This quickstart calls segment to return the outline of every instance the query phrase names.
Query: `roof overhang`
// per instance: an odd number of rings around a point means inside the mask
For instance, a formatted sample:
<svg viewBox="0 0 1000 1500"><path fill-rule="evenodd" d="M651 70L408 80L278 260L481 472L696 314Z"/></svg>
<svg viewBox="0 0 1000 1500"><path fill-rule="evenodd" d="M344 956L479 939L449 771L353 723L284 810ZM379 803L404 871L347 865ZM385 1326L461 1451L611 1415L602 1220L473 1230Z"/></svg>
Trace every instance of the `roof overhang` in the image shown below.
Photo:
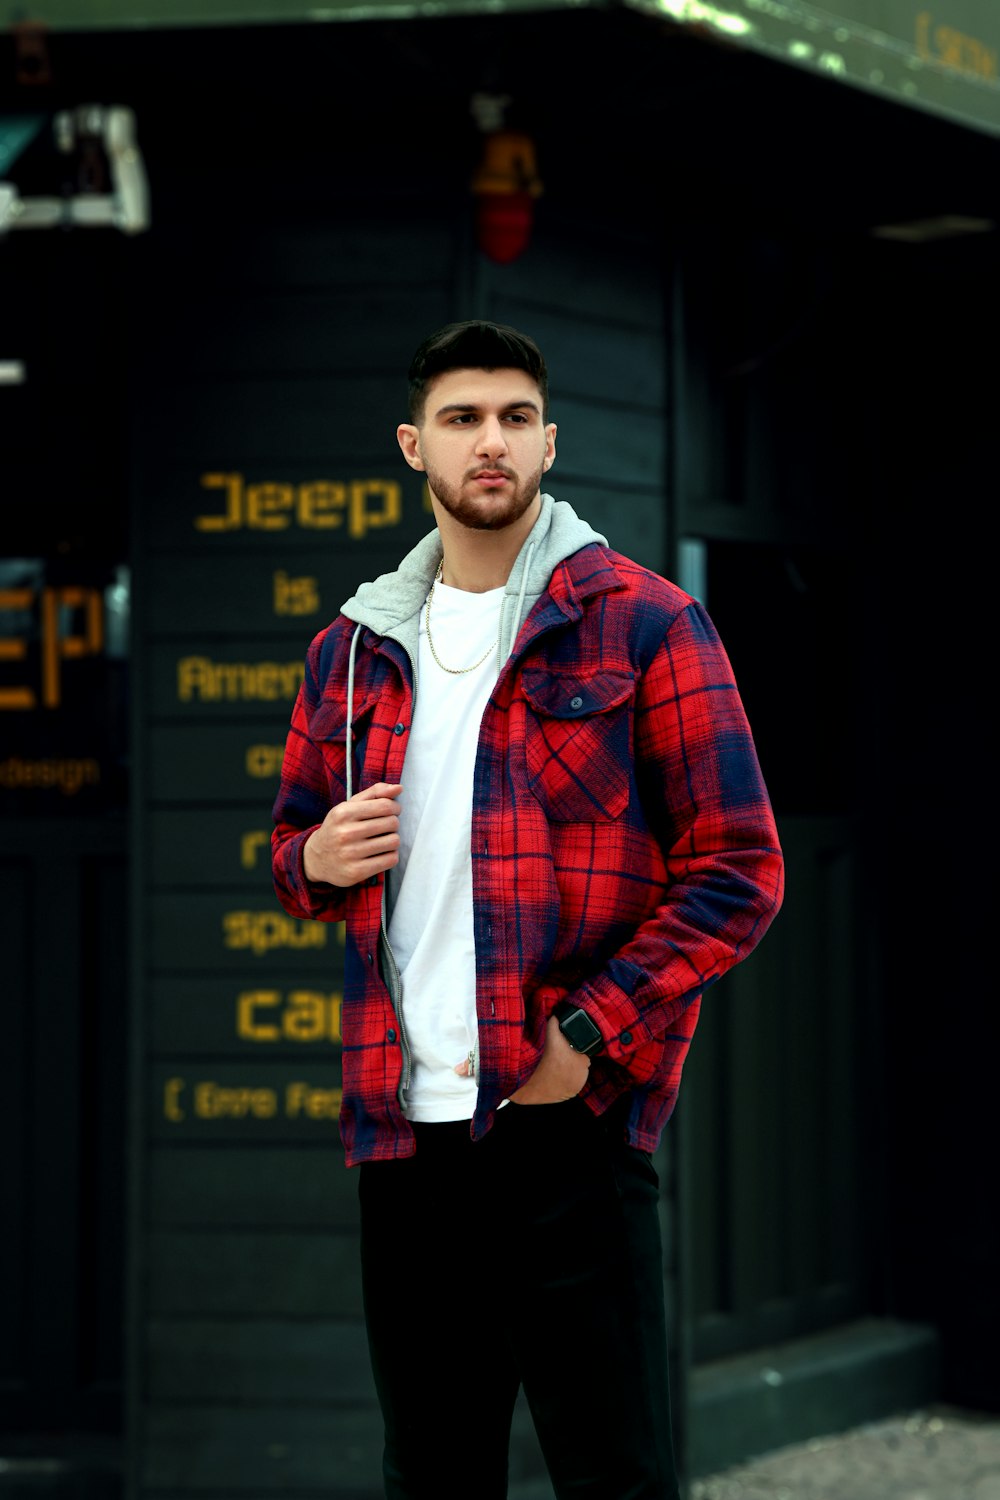
<svg viewBox="0 0 1000 1500"><path fill-rule="evenodd" d="M1000 136L1000 3L996 0L895 0L834 0L830 6L804 0L657 0L618 0L619 5L865 90L946 117L983 132ZM506 13L610 8L603 0L113 0L33 0L28 24L59 32L347 21L367 21L498 15ZM0 17L10 26L25 25L24 0L0 0Z"/></svg>

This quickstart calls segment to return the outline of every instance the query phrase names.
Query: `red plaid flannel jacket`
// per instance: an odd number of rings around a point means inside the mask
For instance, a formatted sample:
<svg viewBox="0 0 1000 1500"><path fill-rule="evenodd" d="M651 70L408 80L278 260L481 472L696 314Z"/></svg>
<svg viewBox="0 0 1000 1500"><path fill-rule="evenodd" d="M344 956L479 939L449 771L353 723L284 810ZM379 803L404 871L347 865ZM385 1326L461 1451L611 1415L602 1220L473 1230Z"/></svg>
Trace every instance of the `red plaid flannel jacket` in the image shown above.
<svg viewBox="0 0 1000 1500"><path fill-rule="evenodd" d="M583 1097L596 1114L629 1091L628 1139L651 1152L673 1108L703 991L759 942L782 902L783 865L773 816L728 658L704 609L674 585L597 543L561 561L521 628L484 713L475 775L471 838L479 1031L478 1102L470 1130L477 1140L490 1128L498 1105L528 1078L542 1054L547 1016L562 997L583 1007L603 1033L604 1048L593 1060ZM342 1134L348 1164L411 1155L415 1138L398 1102L405 1043L390 991L392 963L384 948L382 876L346 890L308 884L302 868L302 845L330 807L346 797L347 663L355 623L342 615L313 641L292 721L274 813L273 866L277 898L293 917L345 922ZM400 643L363 628L356 661L352 719L354 791L378 781L403 782L412 700L412 666Z"/></svg>

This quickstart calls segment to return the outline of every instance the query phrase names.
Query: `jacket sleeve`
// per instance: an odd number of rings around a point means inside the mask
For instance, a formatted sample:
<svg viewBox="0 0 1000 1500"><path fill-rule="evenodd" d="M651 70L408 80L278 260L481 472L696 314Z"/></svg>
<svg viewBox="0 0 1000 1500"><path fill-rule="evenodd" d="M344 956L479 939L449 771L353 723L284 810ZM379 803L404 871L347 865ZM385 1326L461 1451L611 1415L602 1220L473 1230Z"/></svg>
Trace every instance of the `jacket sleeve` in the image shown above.
<svg viewBox="0 0 1000 1500"><path fill-rule="evenodd" d="M779 910L783 893L783 861L775 824L749 726L727 656L713 624L701 606L693 601L674 620L638 686L635 725L635 768L640 797L667 866L667 885L661 905L597 973L569 996L600 1026L608 1059L623 1066L637 1082L646 1081L647 1044L676 1029L687 1030L681 1014L714 981L753 950Z"/></svg>
<svg viewBox="0 0 1000 1500"><path fill-rule="evenodd" d="M345 919L347 890L308 881L303 868L303 846L338 798L329 768L313 735L313 722L321 700L329 630L316 637L308 651L303 682L295 702L282 765L279 788L273 810L272 871L275 890L280 904L291 916L333 922Z"/></svg>

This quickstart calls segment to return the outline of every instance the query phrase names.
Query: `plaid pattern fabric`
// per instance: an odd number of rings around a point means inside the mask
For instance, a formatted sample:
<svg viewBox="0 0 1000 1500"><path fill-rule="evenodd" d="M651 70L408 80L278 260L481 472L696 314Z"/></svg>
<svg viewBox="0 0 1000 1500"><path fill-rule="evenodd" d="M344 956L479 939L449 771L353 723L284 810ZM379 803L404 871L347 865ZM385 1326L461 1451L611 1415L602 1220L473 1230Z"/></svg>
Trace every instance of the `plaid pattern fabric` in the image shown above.
<svg viewBox="0 0 1000 1500"><path fill-rule="evenodd" d="M672 584L607 548L591 544L559 564L524 624L483 716L475 778L471 836L479 1030L479 1096L471 1133L478 1139L489 1129L498 1104L528 1078L542 1054L547 1016L563 997L583 1007L602 1031L604 1050L594 1058L583 1097L596 1114L630 1091L628 1138L635 1147L652 1151L672 1110L704 990L755 947L781 905L784 871L774 820L730 664L715 629L699 604ZM347 659L355 623L342 616L313 641L292 722L274 814L273 865L277 897L292 916L346 922L343 1024L344 1105L340 1124L348 1163L409 1155L414 1137L397 1101L403 1060L400 1025L386 979L391 967L381 934L382 876L345 891L309 886L302 869L301 846L331 805L344 799ZM406 783L405 752L412 701L411 668L400 644L365 629L357 655L353 707L354 789L381 781Z"/></svg>

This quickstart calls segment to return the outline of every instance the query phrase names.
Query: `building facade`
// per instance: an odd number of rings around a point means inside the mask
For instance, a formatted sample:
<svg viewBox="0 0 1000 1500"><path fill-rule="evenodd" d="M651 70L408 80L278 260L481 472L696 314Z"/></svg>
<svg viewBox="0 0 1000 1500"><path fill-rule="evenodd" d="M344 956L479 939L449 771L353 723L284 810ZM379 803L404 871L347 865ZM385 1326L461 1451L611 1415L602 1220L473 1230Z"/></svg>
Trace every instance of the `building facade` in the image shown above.
<svg viewBox="0 0 1000 1500"><path fill-rule="evenodd" d="M410 352L448 319L481 315L527 328L547 351L560 446L550 486L624 551L703 598L734 660L788 857L787 906L760 950L709 996L661 1156L667 1292L676 1349L675 1421L689 1477L775 1445L940 1397L979 1407L998 1400L983 1330L995 1325L994 1251L980 1163L988 1145L986 653L986 509L992 499L999 33L985 8L888 6L877 34L841 0L835 27L807 5L787 35L753 6L334 12L322 21L277 5L170 16L122 4L85 25L49 6L48 27L15 26L0 52L8 214L0 245L3 470L0 575L0 930L5 961L1 1108L8 1172L0 1453L91 1472L135 1498L330 1492L345 1500L377 1494L379 1435L360 1312L354 1179L339 1157L339 930L286 918L269 888L270 808L305 645L361 579L386 570L430 526L425 494L394 448ZM528 1481L542 1464L521 1414L511 1474Z"/></svg>

